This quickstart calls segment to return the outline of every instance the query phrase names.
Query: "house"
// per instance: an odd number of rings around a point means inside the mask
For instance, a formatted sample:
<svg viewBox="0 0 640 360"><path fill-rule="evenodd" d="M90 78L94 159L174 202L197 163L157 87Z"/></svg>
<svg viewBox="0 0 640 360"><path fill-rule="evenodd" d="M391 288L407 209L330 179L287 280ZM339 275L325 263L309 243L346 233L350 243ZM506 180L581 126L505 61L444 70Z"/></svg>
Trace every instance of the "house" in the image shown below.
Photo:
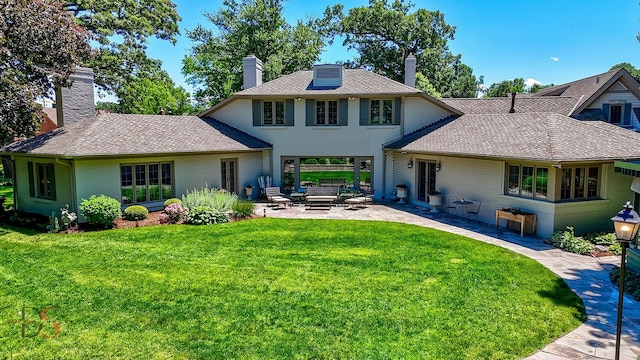
<svg viewBox="0 0 640 360"><path fill-rule="evenodd" d="M536 95L496 99L436 99L415 88L415 57L409 55L405 64L405 83L400 83L362 69L345 69L341 65L325 64L262 83L262 62L252 55L243 59L244 89L197 116L107 114L89 117L46 134L0 148L0 155L14 167L17 209L48 215L67 203L76 210L82 199L99 193L120 199L124 207L137 202L154 210L166 199L205 185L237 192L246 185L257 185L257 177L268 174L285 193L328 182L372 191L377 199L394 199L396 184L407 184L411 204L428 207L427 194L436 191L482 202L478 220L493 224L496 208L516 207L532 211L538 216L538 235L545 236L570 224L579 232L610 228L609 218L634 196L630 189L632 178L615 171L615 160L640 160L640 149L628 145L640 143L639 133L601 121L587 121L583 115L598 108L603 115L607 98L610 117L614 99L622 99L636 109L638 83L622 71L597 81L603 86L588 95L565 94L573 85ZM621 109L621 125L625 124L626 104ZM630 113L629 125L638 119Z"/></svg>

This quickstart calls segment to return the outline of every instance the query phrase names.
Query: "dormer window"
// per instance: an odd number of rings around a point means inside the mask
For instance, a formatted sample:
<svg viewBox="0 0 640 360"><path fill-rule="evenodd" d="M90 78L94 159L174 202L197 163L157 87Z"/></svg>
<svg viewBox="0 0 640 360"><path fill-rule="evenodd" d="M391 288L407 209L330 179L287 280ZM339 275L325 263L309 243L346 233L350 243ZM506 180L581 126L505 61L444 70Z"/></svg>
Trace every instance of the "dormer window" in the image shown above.
<svg viewBox="0 0 640 360"><path fill-rule="evenodd" d="M338 87L342 86L342 65L336 64L326 64L322 65L318 65L314 66L314 70L313 87Z"/></svg>

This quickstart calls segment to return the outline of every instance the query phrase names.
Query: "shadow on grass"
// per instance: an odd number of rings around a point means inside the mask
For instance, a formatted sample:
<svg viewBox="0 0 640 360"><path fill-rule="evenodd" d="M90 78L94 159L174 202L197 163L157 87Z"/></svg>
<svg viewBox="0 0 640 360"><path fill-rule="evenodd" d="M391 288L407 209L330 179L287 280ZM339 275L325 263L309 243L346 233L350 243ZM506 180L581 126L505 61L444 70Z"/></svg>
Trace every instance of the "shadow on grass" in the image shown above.
<svg viewBox="0 0 640 360"><path fill-rule="evenodd" d="M587 320L586 310L582 299L576 294L572 290L563 279L558 278L554 280L554 283L552 289L539 291L538 294L543 297L551 300L558 306L569 308L574 308L579 311L574 315L579 321L584 322Z"/></svg>
<svg viewBox="0 0 640 360"><path fill-rule="evenodd" d="M11 233L17 233L28 236L32 236L40 234L42 234L42 232L30 229L15 226L6 224L4 223L0 223L0 236L7 235Z"/></svg>

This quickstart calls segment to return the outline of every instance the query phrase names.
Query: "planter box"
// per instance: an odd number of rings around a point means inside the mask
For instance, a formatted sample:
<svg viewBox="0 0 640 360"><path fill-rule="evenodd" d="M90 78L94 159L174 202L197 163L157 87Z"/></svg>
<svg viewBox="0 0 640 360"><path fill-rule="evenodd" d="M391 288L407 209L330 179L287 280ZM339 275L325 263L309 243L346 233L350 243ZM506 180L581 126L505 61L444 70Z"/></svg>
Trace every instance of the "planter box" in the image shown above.
<svg viewBox="0 0 640 360"><path fill-rule="evenodd" d="M507 221L507 228L510 228L510 222L516 222L520 224L520 229L521 237L524 237L525 228L531 229L528 232L535 235L536 223L536 214L527 215L523 215L519 214L517 215L507 211L496 210L496 219L495 226L497 230L499 223L499 219L503 219Z"/></svg>

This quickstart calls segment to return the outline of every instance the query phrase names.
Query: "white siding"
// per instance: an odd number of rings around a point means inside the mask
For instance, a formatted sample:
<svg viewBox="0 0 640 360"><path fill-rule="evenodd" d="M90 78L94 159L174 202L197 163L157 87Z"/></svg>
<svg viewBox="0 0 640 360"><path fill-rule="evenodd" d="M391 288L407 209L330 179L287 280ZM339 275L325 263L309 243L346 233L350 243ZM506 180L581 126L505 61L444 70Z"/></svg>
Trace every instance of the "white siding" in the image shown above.
<svg viewBox="0 0 640 360"><path fill-rule="evenodd" d="M638 119L633 111L633 108L640 108L640 99L636 98L631 92L605 92L593 102L588 106L588 109L602 109L603 104L615 102L630 103L632 104L631 120L631 124L634 129L640 129L640 120Z"/></svg>

